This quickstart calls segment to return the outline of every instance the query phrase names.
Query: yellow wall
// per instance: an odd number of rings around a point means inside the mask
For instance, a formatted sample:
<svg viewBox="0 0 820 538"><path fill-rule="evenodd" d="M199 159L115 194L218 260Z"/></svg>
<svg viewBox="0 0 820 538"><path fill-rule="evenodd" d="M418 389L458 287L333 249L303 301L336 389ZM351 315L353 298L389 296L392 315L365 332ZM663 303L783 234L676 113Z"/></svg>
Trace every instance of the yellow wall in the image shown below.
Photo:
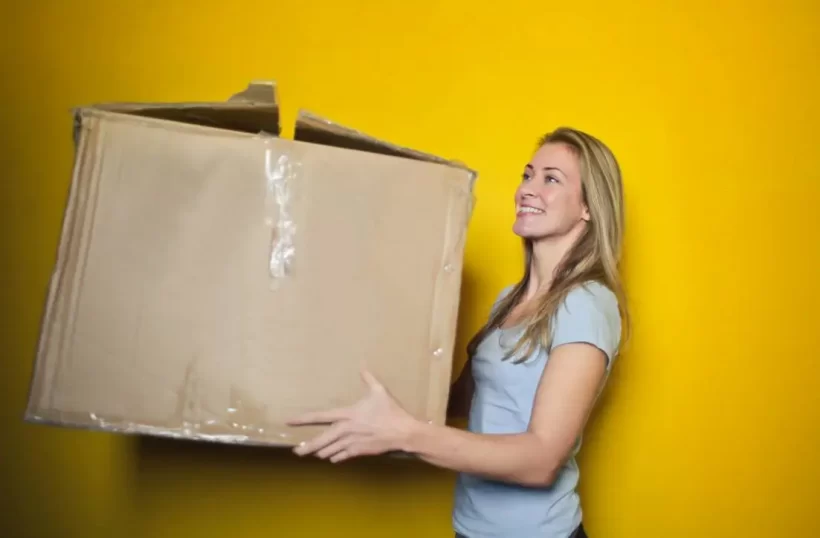
<svg viewBox="0 0 820 538"><path fill-rule="evenodd" d="M819 536L820 424L820 242L817 237L820 196L819 105L820 10L816 2L685 2L671 8L625 2L502 2L490 10L472 2L358 2L325 1L187 2L78 0L71 2L4 2L2 9L2 239L2 339L6 389L2 396L3 451L0 463L4 507L0 536L269 537L273 536L448 537L452 475L411 463L362 462L337 467L289 458L285 453L184 445L25 425L21 422L42 302L55 251L71 165L70 106L97 101L223 99L254 78L276 78L280 84L286 125L300 105L390 140L464 160L480 170L477 208L470 235L461 340L481 322L496 291L518 274L519 244L511 233L511 197L524 160L542 131L567 123L601 136L617 152L625 171L628 217L626 272L635 322L633 339L588 434L582 459L583 495L590 534L599 538ZM498 256L498 262L478 263L481 256Z"/></svg>

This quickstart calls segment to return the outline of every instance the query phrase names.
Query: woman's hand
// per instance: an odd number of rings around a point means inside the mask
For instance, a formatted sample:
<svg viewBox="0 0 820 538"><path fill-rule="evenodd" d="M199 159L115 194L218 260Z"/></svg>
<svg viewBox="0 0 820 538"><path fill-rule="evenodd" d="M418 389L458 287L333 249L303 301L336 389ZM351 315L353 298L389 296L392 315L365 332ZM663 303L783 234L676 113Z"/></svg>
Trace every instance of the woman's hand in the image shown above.
<svg viewBox="0 0 820 538"><path fill-rule="evenodd" d="M315 453L318 458L327 459L334 463L365 455L375 455L396 450L402 450L406 441L419 422L398 404L388 391L370 372L363 368L361 374L368 387L368 394L356 403L348 407L309 413L288 421L288 425L331 424L326 431L309 441L301 444L293 449L296 454L302 456Z"/></svg>

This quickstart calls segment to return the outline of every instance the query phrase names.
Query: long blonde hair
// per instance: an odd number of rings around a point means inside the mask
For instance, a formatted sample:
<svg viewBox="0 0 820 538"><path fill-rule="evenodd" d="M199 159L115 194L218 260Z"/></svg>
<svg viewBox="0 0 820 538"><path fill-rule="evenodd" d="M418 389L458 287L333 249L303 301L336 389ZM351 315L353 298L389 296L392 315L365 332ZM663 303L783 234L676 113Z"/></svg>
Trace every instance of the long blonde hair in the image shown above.
<svg viewBox="0 0 820 538"><path fill-rule="evenodd" d="M572 128L562 127L540 138L538 147L548 144L563 144L572 150L580 164L583 202L587 205L590 216L589 224L556 268L548 291L539 299L535 312L527 319L522 336L515 346L504 358L506 360L517 354L526 346L526 352L515 363L523 362L538 347L549 350L552 340L552 324L557 310L571 290L590 281L597 281L610 289L617 297L623 326L628 328L628 314L625 294L619 272L624 226L624 210L621 173L619 165L609 148L595 137ZM468 343L468 355L473 356L479 344L492 331L500 326L525 294L532 270L533 246L530 240L524 239L525 266L523 276L499 302L485 325Z"/></svg>

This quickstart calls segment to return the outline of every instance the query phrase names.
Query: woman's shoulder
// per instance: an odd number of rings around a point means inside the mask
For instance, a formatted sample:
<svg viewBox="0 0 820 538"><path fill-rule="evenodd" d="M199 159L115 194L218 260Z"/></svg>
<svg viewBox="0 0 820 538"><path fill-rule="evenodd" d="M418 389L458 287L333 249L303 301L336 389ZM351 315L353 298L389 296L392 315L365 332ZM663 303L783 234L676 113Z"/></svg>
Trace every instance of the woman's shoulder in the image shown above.
<svg viewBox="0 0 820 538"><path fill-rule="evenodd" d="M501 290L496 296L493 302L491 310L493 313L497 309L501 302L515 289L516 285L514 284L505 285Z"/></svg>
<svg viewBox="0 0 820 538"><path fill-rule="evenodd" d="M569 317L580 320L592 320L605 321L611 324L619 325L621 320L618 297L610 287L598 281L587 281L576 286L568 292L557 313L558 317Z"/></svg>
<svg viewBox="0 0 820 538"><path fill-rule="evenodd" d="M576 304L578 308L589 307L594 307L605 310L609 312L618 312L619 301L617 295L606 285L596 280L589 280L577 285L570 290L563 301L561 307L568 308ZM503 287L497 295L493 303L493 311L515 288L517 284L510 284Z"/></svg>
<svg viewBox="0 0 820 538"><path fill-rule="evenodd" d="M568 293L564 303L567 305L575 304L584 305L593 305L601 308L610 309L614 308L617 312L619 302L617 296L610 287L596 280L590 280L577 285Z"/></svg>
<svg viewBox="0 0 820 538"><path fill-rule="evenodd" d="M604 350L611 359L620 345L621 319L618 297L609 287L599 281L589 281L578 285L569 292L556 313L555 334L554 345L575 341L585 341L594 344Z"/></svg>

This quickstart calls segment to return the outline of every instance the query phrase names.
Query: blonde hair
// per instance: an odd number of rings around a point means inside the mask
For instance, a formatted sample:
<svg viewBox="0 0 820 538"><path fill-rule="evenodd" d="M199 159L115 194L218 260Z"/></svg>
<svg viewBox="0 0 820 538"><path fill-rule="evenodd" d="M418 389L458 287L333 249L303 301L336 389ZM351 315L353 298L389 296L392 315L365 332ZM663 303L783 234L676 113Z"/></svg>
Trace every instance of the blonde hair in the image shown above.
<svg viewBox="0 0 820 538"><path fill-rule="evenodd" d="M557 266L548 291L539 299L535 312L527 319L522 336L514 347L503 359L507 360L517 354L526 346L527 351L515 363L523 362L538 346L549 351L552 341L552 323L558 308L573 289L591 281L597 281L611 290L617 296L623 327L628 327L628 314L625 294L619 272L624 224L623 192L620 167L609 148L593 136L572 128L562 127L540 138L538 147L548 144L563 144L575 154L580 164L583 201L589 209L590 220L582 234ZM525 267L523 277L496 306L488 321L468 343L468 355L473 356L479 344L491 331L501 326L512 310L524 296L530 278L533 253L532 241L524 239Z"/></svg>

